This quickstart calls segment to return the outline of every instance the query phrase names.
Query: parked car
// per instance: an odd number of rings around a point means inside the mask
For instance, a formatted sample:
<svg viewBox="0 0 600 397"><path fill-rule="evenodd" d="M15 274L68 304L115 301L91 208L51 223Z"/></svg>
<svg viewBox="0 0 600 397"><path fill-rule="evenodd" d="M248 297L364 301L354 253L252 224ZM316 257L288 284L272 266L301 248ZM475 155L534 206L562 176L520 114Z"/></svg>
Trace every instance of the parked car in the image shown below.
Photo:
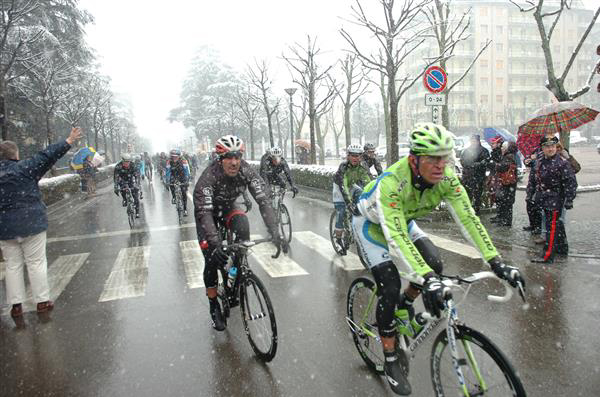
<svg viewBox="0 0 600 397"><path fill-rule="evenodd" d="M600 154L600 143L599 143L596 148L597 148L598 153Z"/></svg>
<svg viewBox="0 0 600 397"><path fill-rule="evenodd" d="M581 132L576 130L572 130L570 133L570 140L569 142L571 146L578 145L583 145L588 143L588 139L582 136L581 137Z"/></svg>
<svg viewBox="0 0 600 397"><path fill-rule="evenodd" d="M410 147L409 143L405 142L399 142L398 145L399 158L401 158L407 156L410 152ZM379 161L383 161L386 159L387 151L387 146L385 145L381 145L376 148L376 155Z"/></svg>

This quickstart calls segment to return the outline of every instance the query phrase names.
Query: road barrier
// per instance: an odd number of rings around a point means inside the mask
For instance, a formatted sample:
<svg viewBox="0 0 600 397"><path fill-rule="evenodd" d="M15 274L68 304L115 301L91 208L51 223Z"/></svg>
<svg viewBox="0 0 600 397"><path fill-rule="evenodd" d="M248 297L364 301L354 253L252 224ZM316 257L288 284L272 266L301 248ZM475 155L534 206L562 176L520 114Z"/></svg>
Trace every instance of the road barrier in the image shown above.
<svg viewBox="0 0 600 397"><path fill-rule="evenodd" d="M81 191L81 182L80 175L76 174L67 174L49 178L44 178L39 181L39 186L43 200L46 205L49 205L61 200L68 198L72 195L76 194ZM97 182L103 181L113 176L114 169L115 165L114 164L99 168L98 167L95 177Z"/></svg>

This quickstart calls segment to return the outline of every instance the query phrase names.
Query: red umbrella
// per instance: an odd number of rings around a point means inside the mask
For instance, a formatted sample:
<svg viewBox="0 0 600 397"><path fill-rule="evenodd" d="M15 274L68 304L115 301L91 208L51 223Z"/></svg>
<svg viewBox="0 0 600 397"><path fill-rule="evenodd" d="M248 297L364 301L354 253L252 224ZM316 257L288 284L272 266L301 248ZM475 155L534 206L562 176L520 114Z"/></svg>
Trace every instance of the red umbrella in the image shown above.
<svg viewBox="0 0 600 397"><path fill-rule="evenodd" d="M556 134L562 131L569 131L589 122L594 120L599 112L579 103L571 101L552 103L544 106L535 113L530 120L519 127L518 132L517 146L524 156L530 156L539 146L540 141L543 136L549 134Z"/></svg>

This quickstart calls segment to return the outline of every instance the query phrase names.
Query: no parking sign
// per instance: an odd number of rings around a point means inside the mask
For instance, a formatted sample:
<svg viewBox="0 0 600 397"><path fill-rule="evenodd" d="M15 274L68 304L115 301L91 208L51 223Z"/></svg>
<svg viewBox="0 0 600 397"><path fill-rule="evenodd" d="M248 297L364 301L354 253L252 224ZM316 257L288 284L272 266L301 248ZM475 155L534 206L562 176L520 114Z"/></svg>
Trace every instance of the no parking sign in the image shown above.
<svg viewBox="0 0 600 397"><path fill-rule="evenodd" d="M441 92L446 88L447 82L447 76L445 72L441 67L437 66L430 66L426 71L424 75L424 85L427 90L434 94Z"/></svg>

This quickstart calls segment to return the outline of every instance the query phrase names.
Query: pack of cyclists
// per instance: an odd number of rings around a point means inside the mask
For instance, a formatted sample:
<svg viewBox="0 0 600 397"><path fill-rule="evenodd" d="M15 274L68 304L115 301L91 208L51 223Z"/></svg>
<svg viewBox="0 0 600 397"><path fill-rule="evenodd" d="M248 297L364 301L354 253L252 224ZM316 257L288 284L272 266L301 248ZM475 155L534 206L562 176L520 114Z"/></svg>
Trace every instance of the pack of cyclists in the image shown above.
<svg viewBox="0 0 600 397"><path fill-rule="evenodd" d="M384 371L390 387L396 394L409 395L412 389L401 365L403 352L396 349L397 338L394 320L396 310L403 311L416 330L423 327L416 320L413 302L421 294L426 311L438 317L443 313L447 290L440 278L443 266L438 249L415 222L435 209L443 202L466 237L479 250L483 259L494 273L514 287L526 285L519 270L502 259L472 206L467 193L449 164L454 148L454 137L442 126L431 123L418 123L409 134L410 154L384 170L375 155L374 145L348 145L346 159L339 165L332 182L333 205L337 212L335 236L340 237L344 219L350 210L352 227L359 252L372 274L377 286L376 320L385 359ZM237 242L250 239L250 227L246 213L236 205L236 200L249 192L258 205L261 216L276 246L284 244L278 230L274 211L270 203L270 186L276 184L285 188L287 182L294 193L298 192L281 148L272 147L262 156L258 173L244 158L245 144L238 136L227 135L216 140L214 157L200 174L193 191L194 215L198 240L205 260L204 279L213 329L225 330L225 322L217 297L217 271L228 259L219 230L224 228L232 232ZM189 162L181 151L173 149L167 159L165 153L155 156L157 170L170 185L174 197L173 183L178 182L185 199L191 176ZM135 180L136 170L130 155L126 154L115 168L115 194L122 192L121 186L129 186L135 193L137 215L139 210ZM416 276L422 285L410 284L401 290L401 273ZM368 170L375 167L376 177ZM183 207L187 212L187 198Z"/></svg>

